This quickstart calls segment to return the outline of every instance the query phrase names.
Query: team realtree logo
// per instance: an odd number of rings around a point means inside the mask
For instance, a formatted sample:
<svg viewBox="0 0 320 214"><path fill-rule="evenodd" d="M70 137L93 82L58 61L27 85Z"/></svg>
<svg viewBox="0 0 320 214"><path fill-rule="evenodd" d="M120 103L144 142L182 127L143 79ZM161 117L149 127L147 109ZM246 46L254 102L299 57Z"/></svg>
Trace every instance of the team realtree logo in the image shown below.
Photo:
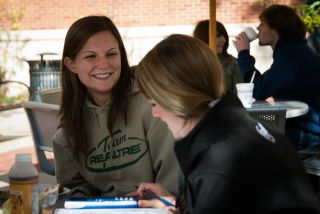
<svg viewBox="0 0 320 214"><path fill-rule="evenodd" d="M148 151L148 146L146 141L135 137L126 137L128 136L119 130L114 133L114 138L112 139L109 135L105 138L93 149L89 152L87 161L86 166L89 171L96 172L106 172L123 168L134 164L140 160Z"/></svg>

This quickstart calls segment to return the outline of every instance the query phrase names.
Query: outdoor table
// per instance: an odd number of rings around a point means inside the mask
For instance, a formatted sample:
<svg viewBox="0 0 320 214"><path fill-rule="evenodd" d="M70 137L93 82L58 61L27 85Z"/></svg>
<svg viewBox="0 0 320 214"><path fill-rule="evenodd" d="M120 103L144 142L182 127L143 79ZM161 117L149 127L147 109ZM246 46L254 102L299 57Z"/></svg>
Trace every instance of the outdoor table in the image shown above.
<svg viewBox="0 0 320 214"><path fill-rule="evenodd" d="M287 119L290 118L301 116L309 112L309 105L301 101L291 100L275 100L274 103L270 103L265 101L257 101L253 103L251 109L255 109L273 107L273 108L277 107L282 108L286 108L286 117Z"/></svg>

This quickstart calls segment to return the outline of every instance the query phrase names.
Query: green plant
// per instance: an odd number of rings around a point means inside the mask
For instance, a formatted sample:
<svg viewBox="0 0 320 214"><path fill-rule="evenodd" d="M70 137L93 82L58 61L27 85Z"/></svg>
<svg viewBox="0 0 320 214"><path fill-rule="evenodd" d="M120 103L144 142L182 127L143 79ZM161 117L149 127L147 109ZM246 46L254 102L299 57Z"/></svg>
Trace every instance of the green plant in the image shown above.
<svg viewBox="0 0 320 214"><path fill-rule="evenodd" d="M25 16L25 11L18 8L17 7L13 0L0 0L0 82L6 80L11 79L15 74L15 72L10 65L13 61L17 64L16 62L19 61L19 55L26 44L29 40L22 40L19 38L19 34L18 30L20 26L22 18ZM9 85L3 84L0 88L0 98L4 98L8 96ZM0 103L4 101L6 99L1 99ZM25 90L21 92L25 94ZM18 97L22 95L17 95Z"/></svg>
<svg viewBox="0 0 320 214"><path fill-rule="evenodd" d="M16 101L16 99L12 97L0 97L0 103L15 103Z"/></svg>
<svg viewBox="0 0 320 214"><path fill-rule="evenodd" d="M312 34L316 31L314 30L320 27L320 1L317 1L310 5L306 4L299 4L291 6L298 12L296 13L298 13L305 24L307 28L307 31Z"/></svg>

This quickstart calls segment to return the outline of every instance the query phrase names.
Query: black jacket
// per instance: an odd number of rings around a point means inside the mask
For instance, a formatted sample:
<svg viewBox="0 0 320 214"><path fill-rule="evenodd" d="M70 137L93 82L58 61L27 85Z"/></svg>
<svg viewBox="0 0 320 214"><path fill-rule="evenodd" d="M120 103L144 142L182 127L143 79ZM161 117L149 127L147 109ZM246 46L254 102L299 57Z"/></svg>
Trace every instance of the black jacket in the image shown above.
<svg viewBox="0 0 320 214"><path fill-rule="evenodd" d="M249 116L236 96L229 94L221 99L206 115L194 129L184 138L176 142L175 151L184 176L178 204L183 210L183 204L187 204L187 210L191 213L205 214L210 213L262 213L320 213L320 206L317 198L295 150L285 136L276 128L260 124Z"/></svg>

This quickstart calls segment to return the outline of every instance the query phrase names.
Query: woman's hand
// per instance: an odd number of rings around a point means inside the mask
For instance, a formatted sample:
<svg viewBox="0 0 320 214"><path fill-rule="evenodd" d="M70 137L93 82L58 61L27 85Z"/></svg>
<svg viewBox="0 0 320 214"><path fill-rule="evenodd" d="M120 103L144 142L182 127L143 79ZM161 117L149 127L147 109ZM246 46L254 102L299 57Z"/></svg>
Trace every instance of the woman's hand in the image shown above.
<svg viewBox="0 0 320 214"><path fill-rule="evenodd" d="M77 197L82 197L87 195L82 191L78 189L77 189L73 191L72 191L71 195Z"/></svg>
<svg viewBox="0 0 320 214"><path fill-rule="evenodd" d="M152 183L141 183L138 188L136 192L129 193L127 196L134 197L138 197L139 199L139 207L146 208L165 208L172 212L175 211L175 207L166 205L165 203L160 200L160 198L162 198L168 201L174 205L175 205L176 197L163 188L160 184Z"/></svg>
<svg viewBox="0 0 320 214"><path fill-rule="evenodd" d="M238 52L242 51L243 50L248 50L250 49L250 45L248 40L247 37L244 32L242 32L237 36L234 38L237 40L233 40L233 43Z"/></svg>

